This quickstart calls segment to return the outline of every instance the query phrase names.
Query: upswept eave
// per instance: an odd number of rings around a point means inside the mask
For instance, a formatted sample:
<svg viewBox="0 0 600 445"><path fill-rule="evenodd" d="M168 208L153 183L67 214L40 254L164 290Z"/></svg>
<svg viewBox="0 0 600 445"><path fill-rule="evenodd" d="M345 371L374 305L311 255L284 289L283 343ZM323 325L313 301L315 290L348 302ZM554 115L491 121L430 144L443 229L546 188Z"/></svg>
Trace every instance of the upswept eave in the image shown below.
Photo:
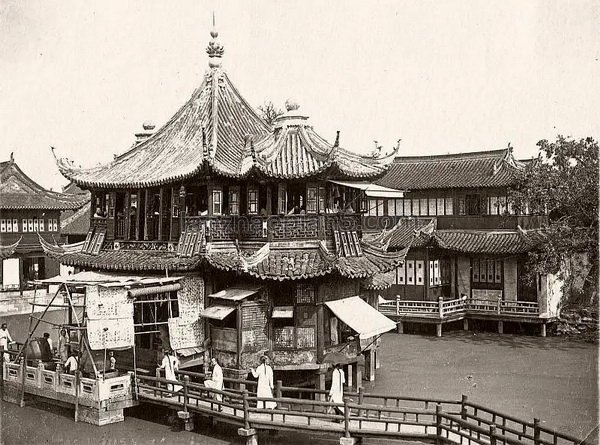
<svg viewBox="0 0 600 445"><path fill-rule="evenodd" d="M22 235L15 243L5 246L0 245L0 259L5 259L11 257L16 251L19 245L22 240Z"/></svg>
<svg viewBox="0 0 600 445"><path fill-rule="evenodd" d="M55 192L44 188L26 175L14 161L14 159L11 154L11 160L0 163L0 208L17 210L26 209L55 210L74 210L79 208L86 203L89 199L86 194L79 194Z"/></svg>

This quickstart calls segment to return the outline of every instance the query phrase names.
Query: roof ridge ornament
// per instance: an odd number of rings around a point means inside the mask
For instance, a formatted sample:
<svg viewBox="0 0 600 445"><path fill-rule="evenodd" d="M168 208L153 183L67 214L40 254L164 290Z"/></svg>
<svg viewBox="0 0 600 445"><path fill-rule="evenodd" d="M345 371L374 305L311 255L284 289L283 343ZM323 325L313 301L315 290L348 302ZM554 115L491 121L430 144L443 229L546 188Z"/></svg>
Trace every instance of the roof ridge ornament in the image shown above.
<svg viewBox="0 0 600 445"><path fill-rule="evenodd" d="M216 28L214 11L213 14L213 26L210 32L212 39L207 46L206 51L209 57L209 68L217 68L221 66L221 59L224 53L224 49L223 45L216 40L218 36L218 32Z"/></svg>

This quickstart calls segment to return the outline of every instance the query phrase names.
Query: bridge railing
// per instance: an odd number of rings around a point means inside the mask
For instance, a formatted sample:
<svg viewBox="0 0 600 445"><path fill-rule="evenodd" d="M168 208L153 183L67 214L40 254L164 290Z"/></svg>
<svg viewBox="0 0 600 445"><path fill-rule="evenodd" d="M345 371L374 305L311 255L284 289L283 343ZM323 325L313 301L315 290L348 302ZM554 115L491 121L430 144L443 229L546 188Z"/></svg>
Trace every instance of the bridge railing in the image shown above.
<svg viewBox="0 0 600 445"><path fill-rule="evenodd" d="M523 444L532 445L577 445L586 443L573 437L540 426L539 419L528 422L469 401L465 395L460 401L438 399L423 399L401 396L364 393L362 388L356 393L346 393L357 396L356 400L345 396L343 405L318 399L323 390L313 390L313 399L301 399L282 396L282 392L304 390L308 388L283 387L278 380L273 398L261 398L250 394L248 390L233 388L221 391L192 381L187 372L181 379L174 381L159 377L139 376L137 387L140 392L140 398L162 403L185 413L194 413L213 416L246 428L272 429L342 433L347 437L354 435L367 435L393 438L404 437L438 439L460 444L511 445ZM262 402L275 402L276 406L272 409L266 408Z"/></svg>
<svg viewBox="0 0 600 445"><path fill-rule="evenodd" d="M506 301L501 299L463 298L444 301L441 297L436 301L419 301L401 300L398 296L397 299L379 303L379 311L385 315L397 316L408 315L420 315L431 317L443 318L455 314L481 313L513 315L530 316L540 316L539 306L537 302L521 301Z"/></svg>
<svg viewBox="0 0 600 445"><path fill-rule="evenodd" d="M469 402L465 396L463 396L460 416L464 420L475 423L480 427L488 428L492 427L504 436L520 443L525 443L536 445L571 445L578 444L583 442L576 438L542 426L539 419L534 418L532 422L522 420L514 416L497 411L476 403Z"/></svg>

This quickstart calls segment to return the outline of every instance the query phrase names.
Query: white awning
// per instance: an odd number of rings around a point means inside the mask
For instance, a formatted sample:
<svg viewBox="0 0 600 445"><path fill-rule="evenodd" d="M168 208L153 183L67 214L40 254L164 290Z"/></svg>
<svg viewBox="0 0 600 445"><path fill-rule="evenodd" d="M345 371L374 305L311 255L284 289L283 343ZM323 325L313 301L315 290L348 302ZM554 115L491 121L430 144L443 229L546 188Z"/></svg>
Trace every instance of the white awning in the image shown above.
<svg viewBox="0 0 600 445"><path fill-rule="evenodd" d="M339 181L329 180L329 182L339 185L356 189L363 191L367 197L382 198L404 198L404 191L399 190L382 186L365 181Z"/></svg>
<svg viewBox="0 0 600 445"><path fill-rule="evenodd" d="M203 310L200 314L201 317L213 319L218 320L222 320L237 309L233 306L217 305L213 305Z"/></svg>
<svg viewBox="0 0 600 445"><path fill-rule="evenodd" d="M359 334L359 339L366 339L389 331L395 329L396 323L378 311L363 300L358 296L351 297L325 303L336 316Z"/></svg>
<svg viewBox="0 0 600 445"><path fill-rule="evenodd" d="M231 301L240 301L244 299L257 293L261 288L228 288L213 294L208 295L209 297L214 298L223 299Z"/></svg>
<svg viewBox="0 0 600 445"><path fill-rule="evenodd" d="M274 306L272 314L272 318L282 319L283 318L293 318L294 316L294 307L292 306Z"/></svg>

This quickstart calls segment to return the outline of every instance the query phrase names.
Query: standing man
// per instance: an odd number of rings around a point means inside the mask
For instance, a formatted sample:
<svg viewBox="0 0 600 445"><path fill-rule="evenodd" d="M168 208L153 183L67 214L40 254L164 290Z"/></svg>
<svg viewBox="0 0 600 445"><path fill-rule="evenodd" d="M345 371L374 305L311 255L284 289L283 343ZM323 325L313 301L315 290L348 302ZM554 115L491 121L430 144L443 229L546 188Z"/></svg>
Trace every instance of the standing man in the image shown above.
<svg viewBox="0 0 600 445"><path fill-rule="evenodd" d="M343 399L345 379L344 371L338 362L333 369L331 387L329 393L329 401L333 403L344 404ZM336 413L343 416L344 412L337 406L334 407Z"/></svg>
<svg viewBox="0 0 600 445"><path fill-rule="evenodd" d="M65 363L67 361L68 357L68 352L69 338L68 340L66 329L62 328L60 332L58 343L58 353L60 357L61 361L61 363Z"/></svg>
<svg viewBox="0 0 600 445"><path fill-rule="evenodd" d="M250 372L252 373L253 377L258 379L257 392L257 398L273 398L273 370L268 364L268 357L265 355L261 357L261 364L257 369L251 368ZM273 409L278 405L273 401L257 401L257 408L261 409L262 408Z"/></svg>
<svg viewBox="0 0 600 445"><path fill-rule="evenodd" d="M168 350L163 350L163 359L159 369L165 369L165 379L176 381L177 380L176 376L175 371L177 371L179 366L179 361L175 354L171 355ZM174 385L168 384L168 389L171 391L179 391L183 388L179 385Z"/></svg>
<svg viewBox="0 0 600 445"><path fill-rule="evenodd" d="M221 367L219 364L217 359L214 357L211 359L212 371L211 379L209 379L204 381L204 385L208 388L216 389L222 391L223 389L223 372ZM213 393L213 398L221 403L222 400L222 394ZM222 410L222 407L219 407L219 410Z"/></svg>
<svg viewBox="0 0 600 445"><path fill-rule="evenodd" d="M13 342L13 340L8 330L7 329L7 325L6 323L2 323L0 330L0 350L8 350L8 344ZM10 363L10 357L8 353L4 353L4 361L8 363L9 361Z"/></svg>

